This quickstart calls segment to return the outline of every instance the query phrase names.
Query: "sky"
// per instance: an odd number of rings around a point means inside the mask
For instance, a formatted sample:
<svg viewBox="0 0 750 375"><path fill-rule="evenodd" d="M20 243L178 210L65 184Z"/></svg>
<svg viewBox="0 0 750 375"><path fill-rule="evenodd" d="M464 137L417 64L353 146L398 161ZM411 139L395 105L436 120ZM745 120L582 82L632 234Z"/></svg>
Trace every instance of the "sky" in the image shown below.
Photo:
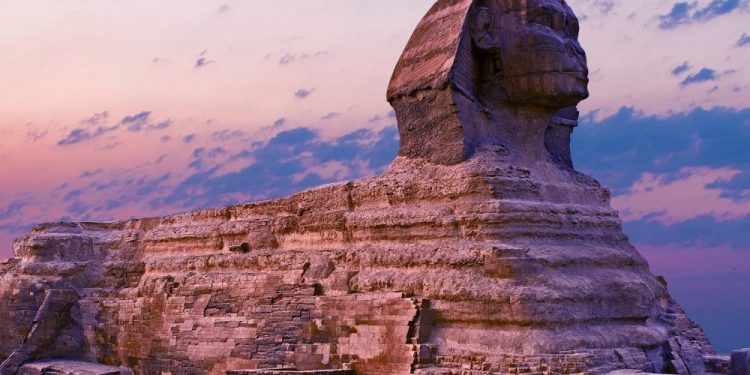
<svg viewBox="0 0 750 375"><path fill-rule="evenodd" d="M283 196L321 184L377 175L393 160L399 146L394 115L384 97L391 72L414 27L434 1L428 0L280 0L269 1L105 0L0 0L0 167L0 258L12 256L11 242L38 222L108 220L158 215ZM588 54L592 97L580 105L583 118L572 139L575 167L596 177L613 192L613 206L621 212L626 233L650 262L654 273L668 278L670 291L705 330L720 352L750 345L750 325L742 324L750 311L750 69L750 0L568 0L581 20L581 42Z"/></svg>

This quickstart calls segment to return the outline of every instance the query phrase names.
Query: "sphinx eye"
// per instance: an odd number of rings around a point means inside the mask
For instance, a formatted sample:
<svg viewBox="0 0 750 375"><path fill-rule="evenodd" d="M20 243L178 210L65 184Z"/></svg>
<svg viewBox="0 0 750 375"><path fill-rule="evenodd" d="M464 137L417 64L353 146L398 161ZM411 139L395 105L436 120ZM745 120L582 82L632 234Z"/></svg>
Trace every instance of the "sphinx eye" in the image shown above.
<svg viewBox="0 0 750 375"><path fill-rule="evenodd" d="M541 7L534 10L530 15L530 22L543 26L547 27L553 30L562 30L565 25L565 21L564 16L552 9Z"/></svg>
<svg viewBox="0 0 750 375"><path fill-rule="evenodd" d="M551 13L544 8L538 8L531 14L530 21L533 23L551 28L553 28L554 24L553 18Z"/></svg>

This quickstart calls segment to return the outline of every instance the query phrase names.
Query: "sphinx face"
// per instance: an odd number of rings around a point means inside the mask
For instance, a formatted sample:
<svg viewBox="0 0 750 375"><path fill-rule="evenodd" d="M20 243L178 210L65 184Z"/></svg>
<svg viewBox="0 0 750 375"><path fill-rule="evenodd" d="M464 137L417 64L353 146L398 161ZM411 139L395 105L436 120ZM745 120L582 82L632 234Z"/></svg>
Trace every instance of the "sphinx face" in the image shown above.
<svg viewBox="0 0 750 375"><path fill-rule="evenodd" d="M562 0L478 0L471 22L471 34L475 45L485 60L482 68L483 92L486 96L520 105L536 105L557 109L572 106L588 97L588 72L585 53L578 41L579 23L571 8Z"/></svg>

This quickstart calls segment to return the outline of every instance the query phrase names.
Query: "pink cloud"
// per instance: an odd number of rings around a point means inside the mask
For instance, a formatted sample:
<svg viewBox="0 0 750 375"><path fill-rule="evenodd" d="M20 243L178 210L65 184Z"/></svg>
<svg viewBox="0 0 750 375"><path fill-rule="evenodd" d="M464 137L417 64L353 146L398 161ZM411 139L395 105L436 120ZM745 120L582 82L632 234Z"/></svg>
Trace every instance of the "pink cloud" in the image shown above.
<svg viewBox="0 0 750 375"><path fill-rule="evenodd" d="M613 198L613 206L621 211L622 218L626 221L636 221L649 216L654 220L666 225L672 225L687 221L702 216L710 216L720 222L742 218L750 214L750 201L736 201L727 197L723 197L721 189L714 189L707 187L713 183L729 181L743 171L729 167L718 168L694 167L680 169L679 178L673 178L669 175L646 173L629 189L628 193Z"/></svg>

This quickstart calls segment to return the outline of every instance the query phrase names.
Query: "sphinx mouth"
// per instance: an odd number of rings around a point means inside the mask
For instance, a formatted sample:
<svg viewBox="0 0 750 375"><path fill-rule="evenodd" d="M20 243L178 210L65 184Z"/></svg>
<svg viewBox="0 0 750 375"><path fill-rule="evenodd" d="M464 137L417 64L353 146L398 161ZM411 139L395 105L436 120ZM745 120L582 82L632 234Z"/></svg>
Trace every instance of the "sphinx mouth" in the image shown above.
<svg viewBox="0 0 750 375"><path fill-rule="evenodd" d="M575 77L576 78L583 80L588 83L589 81L588 75L586 72L578 71L564 71L562 72L557 72L559 73Z"/></svg>

